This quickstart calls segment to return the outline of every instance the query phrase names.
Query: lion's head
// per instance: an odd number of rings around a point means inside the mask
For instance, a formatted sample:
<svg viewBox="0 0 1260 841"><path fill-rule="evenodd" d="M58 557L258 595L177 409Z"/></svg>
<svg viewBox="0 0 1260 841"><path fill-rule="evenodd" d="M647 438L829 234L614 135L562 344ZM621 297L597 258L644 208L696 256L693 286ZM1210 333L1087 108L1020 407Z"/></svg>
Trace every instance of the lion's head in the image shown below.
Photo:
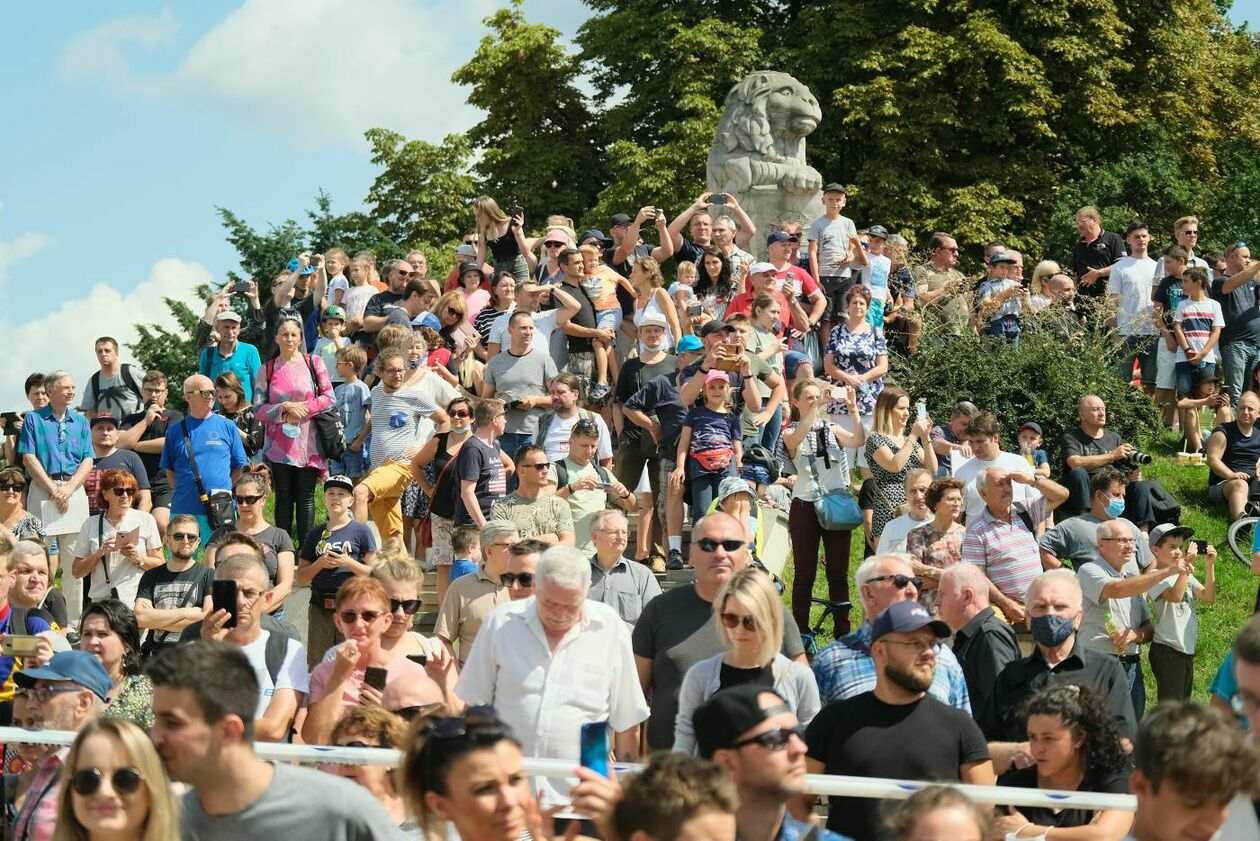
<svg viewBox="0 0 1260 841"><path fill-rule="evenodd" d="M760 71L748 75L729 92L724 113L718 131L718 139L730 151L741 149L754 152L768 161L783 161L783 157L775 147L775 140L799 140L812 132L822 119L818 101L805 86L791 75L776 71Z"/></svg>

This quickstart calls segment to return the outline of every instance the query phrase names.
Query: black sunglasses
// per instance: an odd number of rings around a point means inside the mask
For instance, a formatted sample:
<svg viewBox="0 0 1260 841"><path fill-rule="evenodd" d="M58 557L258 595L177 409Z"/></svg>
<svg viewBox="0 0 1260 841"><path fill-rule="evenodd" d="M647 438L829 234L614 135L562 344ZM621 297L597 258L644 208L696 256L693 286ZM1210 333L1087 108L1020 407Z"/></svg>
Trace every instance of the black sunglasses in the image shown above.
<svg viewBox="0 0 1260 841"><path fill-rule="evenodd" d="M394 710L395 714L407 721L412 721L418 717L436 712L444 707L444 703L439 702L426 704L410 706Z"/></svg>
<svg viewBox="0 0 1260 841"><path fill-rule="evenodd" d="M496 710L492 706L484 705L467 707L464 716L454 716L436 717L430 720L428 728L430 736L441 739L449 739L462 737L468 734L470 728L482 725L495 723L499 721Z"/></svg>
<svg viewBox="0 0 1260 841"><path fill-rule="evenodd" d="M751 632L755 632L757 628L756 622L752 616L740 616L735 613L724 612L719 615L723 624L728 629L733 630L742 624L745 630Z"/></svg>
<svg viewBox="0 0 1260 841"><path fill-rule="evenodd" d="M135 496L138 490L127 487L115 487L111 489L112 495L116 497L131 496Z"/></svg>
<svg viewBox="0 0 1260 841"><path fill-rule="evenodd" d="M234 497L237 505L252 505L266 498L265 495L248 495L238 494Z"/></svg>
<svg viewBox="0 0 1260 841"><path fill-rule="evenodd" d="M500 581L503 586L508 587L518 584L524 588L529 588L533 587L535 577L534 573L519 573L505 572L500 575Z"/></svg>
<svg viewBox="0 0 1260 841"><path fill-rule="evenodd" d="M598 433L598 427L596 422L583 418L576 422L573 428L575 431L580 430L587 433Z"/></svg>
<svg viewBox="0 0 1260 841"><path fill-rule="evenodd" d="M768 750L775 751L786 749L789 745L793 736L804 739L804 728L798 725L794 728L779 728L745 739L735 742L730 747L737 748L751 744L756 744Z"/></svg>
<svg viewBox="0 0 1260 841"><path fill-rule="evenodd" d="M9 492L14 492L23 490L26 485L19 483L4 483L0 485L0 491Z"/></svg>
<svg viewBox="0 0 1260 841"><path fill-rule="evenodd" d="M86 797L95 794L100 788L104 775L100 769L93 768L79 770L73 773L70 778L71 789L77 794ZM139 788L144 779L140 771L134 768L120 768L114 770L110 775L111 784L114 790L121 795L129 795L135 793Z"/></svg>
<svg viewBox="0 0 1260 841"><path fill-rule="evenodd" d="M868 580L868 584L880 581L891 581L896 589L903 589L912 582L917 589L922 589L924 581L922 577L912 577L901 574L895 575L887 575L874 577Z"/></svg>
<svg viewBox="0 0 1260 841"><path fill-rule="evenodd" d="M735 552L746 545L745 541L737 539L731 539L719 541L711 538L702 538L696 541L696 545L703 551L707 553L716 552L719 546L727 552Z"/></svg>
<svg viewBox="0 0 1260 841"><path fill-rule="evenodd" d="M461 316L461 314L456 308L449 306L444 308L446 313L453 316Z"/></svg>
<svg viewBox="0 0 1260 841"><path fill-rule="evenodd" d="M372 748L379 749L385 747L385 746L377 744L370 744L357 739L352 741L336 745L334 747L347 748Z"/></svg>
<svg viewBox="0 0 1260 841"><path fill-rule="evenodd" d="M391 613L398 611L400 607L406 615L413 615L418 612L422 604L420 599L410 599L402 600L390 598L389 601Z"/></svg>

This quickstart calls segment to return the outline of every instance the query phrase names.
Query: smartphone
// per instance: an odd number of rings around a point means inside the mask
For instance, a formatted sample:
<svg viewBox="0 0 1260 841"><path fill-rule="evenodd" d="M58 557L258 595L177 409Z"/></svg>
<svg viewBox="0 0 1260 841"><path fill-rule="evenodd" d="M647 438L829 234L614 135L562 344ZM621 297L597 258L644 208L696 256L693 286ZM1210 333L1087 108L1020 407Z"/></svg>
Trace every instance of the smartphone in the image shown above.
<svg viewBox="0 0 1260 841"><path fill-rule="evenodd" d="M580 765L606 777L609 776L608 760L609 752L609 742L608 738L609 726L607 720L582 724L580 728Z"/></svg>
<svg viewBox="0 0 1260 841"><path fill-rule="evenodd" d="M7 411L3 412L0 412L0 418L3 418L5 425L5 429L12 432L19 420L20 414L15 411Z"/></svg>
<svg viewBox="0 0 1260 841"><path fill-rule="evenodd" d="M596 482L595 488L601 490L606 491L611 490L612 484L608 482Z"/></svg>
<svg viewBox="0 0 1260 841"><path fill-rule="evenodd" d="M9 634L4 637L0 650L5 656L16 657L32 656L38 652L40 637L32 635L21 635Z"/></svg>
<svg viewBox="0 0 1260 841"><path fill-rule="evenodd" d="M742 363L743 349L739 343L722 343L721 348L722 358L719 359L716 367L720 370L728 372L738 371Z"/></svg>
<svg viewBox="0 0 1260 841"><path fill-rule="evenodd" d="M241 280L235 282L231 291L234 293L245 293L249 291L250 281L245 280Z"/></svg>
<svg viewBox="0 0 1260 841"><path fill-rule="evenodd" d="M518 204L513 206L509 208L508 213L509 216L518 216L523 214L523 207Z"/></svg>
<svg viewBox="0 0 1260 841"><path fill-rule="evenodd" d="M237 583L233 580L215 580L212 584L212 612L223 610L228 611L229 617L224 627L229 628L235 628L238 622Z"/></svg>
<svg viewBox="0 0 1260 841"><path fill-rule="evenodd" d="M916 406L917 414L917 418L922 419L927 416L927 411L925 402L919 401Z"/></svg>
<svg viewBox="0 0 1260 841"><path fill-rule="evenodd" d="M697 301L692 301L694 302L688 303L686 312L689 317L695 317L700 315L702 311L702 304Z"/></svg>
<svg viewBox="0 0 1260 841"><path fill-rule="evenodd" d="M364 684L378 690L383 692L386 686L388 672L386 668L369 666L365 670Z"/></svg>
<svg viewBox="0 0 1260 841"><path fill-rule="evenodd" d="M1196 548L1199 555L1206 555L1208 547L1208 542L1205 540L1192 540L1192 542Z"/></svg>
<svg viewBox="0 0 1260 841"><path fill-rule="evenodd" d="M726 205L728 202L728 194L722 193L718 193L710 196L710 203L714 205Z"/></svg>
<svg viewBox="0 0 1260 841"><path fill-rule="evenodd" d="M407 659L423 667L427 665L428 658L428 654L413 654L411 655L406 655Z"/></svg>

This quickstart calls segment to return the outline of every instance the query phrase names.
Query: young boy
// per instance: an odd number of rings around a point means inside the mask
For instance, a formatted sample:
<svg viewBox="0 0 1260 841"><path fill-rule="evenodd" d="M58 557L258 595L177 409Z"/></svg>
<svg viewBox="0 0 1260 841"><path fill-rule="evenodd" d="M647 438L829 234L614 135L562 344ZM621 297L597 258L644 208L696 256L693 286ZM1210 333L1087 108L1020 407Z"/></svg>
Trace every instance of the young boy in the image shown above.
<svg viewBox="0 0 1260 841"><path fill-rule="evenodd" d="M330 374L331 381L335 386L345 381L336 368L337 352L351 343L343 334L347 315L342 307L334 305L326 308L322 313L321 328L321 336L315 343L315 354L320 356Z"/></svg>
<svg viewBox="0 0 1260 841"><path fill-rule="evenodd" d="M1021 454L1030 463L1036 475L1050 478L1050 468L1046 451L1042 449L1043 441L1043 430L1036 421L1027 421L1019 429L1017 437Z"/></svg>
<svg viewBox="0 0 1260 841"><path fill-rule="evenodd" d="M1188 266L1189 255L1186 249L1178 244L1164 250L1161 262L1167 275L1159 280L1153 295L1153 316L1161 337L1157 341L1157 362L1156 389L1152 400L1163 408L1163 419L1165 426L1172 428L1176 408L1175 387L1175 365L1178 346L1174 330L1173 316L1185 295L1182 279L1185 270Z"/></svg>
<svg viewBox="0 0 1260 841"><path fill-rule="evenodd" d="M1161 524L1152 529L1149 537L1157 568L1178 569L1178 576L1161 579L1148 592L1154 616L1154 636L1149 651L1149 658L1156 683L1159 701L1190 699L1193 683L1194 661L1198 634L1196 599L1209 604L1215 599L1215 563L1217 555L1215 547L1208 543L1205 558L1205 582L1201 584L1193 574L1198 549L1197 542L1190 542L1188 552L1183 549L1185 541L1193 536L1193 529L1169 524Z"/></svg>
<svg viewBox="0 0 1260 841"><path fill-rule="evenodd" d="M1181 416L1182 431L1186 440L1185 452L1195 453L1202 452L1203 443L1199 428L1198 411L1201 406L1211 404L1216 382L1215 372L1218 355L1216 349L1224 323L1223 314L1219 302L1209 298L1206 291L1208 282L1207 269L1194 265L1184 270L1182 282L1187 297L1179 303L1173 317L1175 338L1178 347L1175 364L1177 403Z"/></svg>
<svg viewBox="0 0 1260 841"><path fill-rule="evenodd" d="M1009 269L1016 261L1004 252L998 250L989 257L989 274L977 289L979 325L983 335L1001 338L1018 345L1023 313L1032 311L1027 290L1023 288L1020 282L1009 278Z"/></svg>
<svg viewBox="0 0 1260 841"><path fill-rule="evenodd" d="M811 223L807 231L809 271L826 295L828 302L821 321L820 336L829 336L832 323L845 320L844 298L853 282L851 264L860 248L855 223L840 214L847 202L847 191L840 183L828 183L824 188L823 202L825 214Z"/></svg>
<svg viewBox="0 0 1260 841"><path fill-rule="evenodd" d="M334 399L342 418L347 446L342 459L333 463L330 468L331 475L346 475L357 484L365 472L365 442L370 416L370 389L358 378L367 362L367 354L362 346L352 345L336 351L335 369L342 382L334 388Z"/></svg>
<svg viewBox="0 0 1260 841"><path fill-rule="evenodd" d="M450 581L454 581L459 577L466 574L475 573L481 563L481 555L479 539L479 530L473 526L461 526L454 529L451 540L452 546L452 560L450 572Z"/></svg>
<svg viewBox="0 0 1260 841"><path fill-rule="evenodd" d="M583 256L585 277L580 283L581 288L590 299L595 312L597 330L619 331L623 317L623 313L617 298L617 289L619 285L627 289L634 298L634 291L627 280L603 263L601 251L593 246L587 245L579 248ZM617 369L615 354L609 351L615 347L615 340L611 343L598 338L592 340L594 359L593 380L589 396L590 402L598 404L611 393L610 372L615 376Z"/></svg>

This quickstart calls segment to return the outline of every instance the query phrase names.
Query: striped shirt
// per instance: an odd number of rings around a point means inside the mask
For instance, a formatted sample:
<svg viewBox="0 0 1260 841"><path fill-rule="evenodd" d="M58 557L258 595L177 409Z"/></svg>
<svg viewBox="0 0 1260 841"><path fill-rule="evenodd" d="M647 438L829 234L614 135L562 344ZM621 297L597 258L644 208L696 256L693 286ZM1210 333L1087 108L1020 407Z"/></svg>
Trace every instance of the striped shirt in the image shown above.
<svg viewBox="0 0 1260 841"><path fill-rule="evenodd" d="M1181 329L1190 347L1200 350L1205 347L1210 339L1214 328L1223 328L1225 324L1221 307L1218 301L1208 298L1198 301L1187 298L1179 302L1173 318L1175 323L1181 325ZM1215 363L1218 358L1215 347L1198 362ZM1183 349L1178 348L1175 362L1189 362Z"/></svg>
<svg viewBox="0 0 1260 841"><path fill-rule="evenodd" d="M962 561L980 566L991 583L1006 596L1022 604L1030 584L1042 571L1037 535L1030 530L1018 514L1021 510L1027 512L1033 525L1045 519L1048 514L1044 497L1013 504L1009 523L993 516L987 507L976 516L969 519L962 546Z"/></svg>

